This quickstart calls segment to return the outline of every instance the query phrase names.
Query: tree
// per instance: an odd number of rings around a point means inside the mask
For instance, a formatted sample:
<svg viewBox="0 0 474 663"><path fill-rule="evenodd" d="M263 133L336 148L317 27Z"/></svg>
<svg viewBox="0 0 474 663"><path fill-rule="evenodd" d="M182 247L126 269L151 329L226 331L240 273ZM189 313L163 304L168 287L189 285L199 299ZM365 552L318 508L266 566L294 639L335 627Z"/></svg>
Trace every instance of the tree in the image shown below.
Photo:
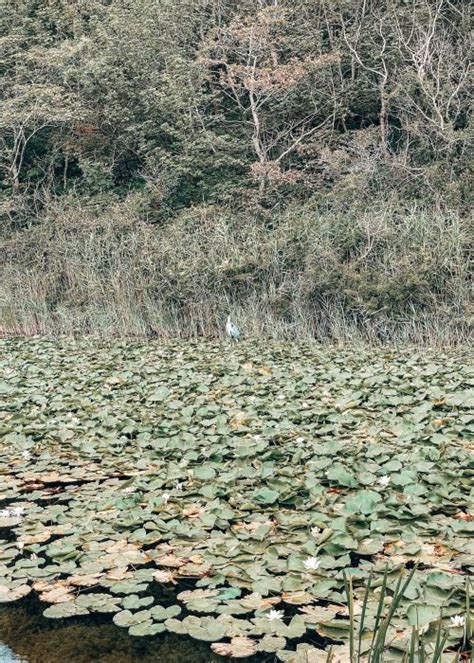
<svg viewBox="0 0 474 663"><path fill-rule="evenodd" d="M330 124L335 109L319 92L317 85L318 72L339 63L339 55L333 52L319 53L303 56L292 49L291 24L297 14L286 8L281 8L276 2L269 6L263 6L254 13L234 16L228 24L219 25L202 44L200 61L208 66L210 79L232 103L234 113L238 114L238 124L252 148L255 160L250 165L251 174L259 183L259 188L262 194L267 183L277 184L294 182L298 177L298 172L287 165L288 159L302 143L321 128Z"/></svg>

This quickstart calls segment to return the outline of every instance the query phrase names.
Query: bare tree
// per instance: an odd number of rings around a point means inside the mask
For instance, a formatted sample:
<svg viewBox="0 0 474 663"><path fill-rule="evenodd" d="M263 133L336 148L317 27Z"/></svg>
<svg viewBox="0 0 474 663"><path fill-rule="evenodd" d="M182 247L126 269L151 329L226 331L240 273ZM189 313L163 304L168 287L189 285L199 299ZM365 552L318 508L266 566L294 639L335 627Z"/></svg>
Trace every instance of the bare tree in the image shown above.
<svg viewBox="0 0 474 663"><path fill-rule="evenodd" d="M399 19L395 21L396 32L403 59L409 64L411 76L406 78L402 93L399 98L398 114L403 121L408 133L421 136L430 141L434 151L448 149L454 145L457 139L456 129L466 108L466 103L469 93L471 67L467 48L460 34L457 39L453 39L453 26L448 28L444 13L450 4L442 0L437 0L436 4L425 2L418 7L418 13L413 12L411 22L402 25ZM425 20L420 20L419 13L423 9ZM457 12L465 12L467 8L460 8Z"/></svg>
<svg viewBox="0 0 474 663"><path fill-rule="evenodd" d="M360 7L360 11L356 13L350 29L341 13L341 23L344 40L352 56L352 77L355 78L357 66L367 73L373 75L376 83L380 102L379 120L381 149L384 154L388 149L388 107L389 99L388 86L390 74L394 73L389 70L388 57L388 39L384 29L384 17L376 17L376 28L375 35L370 37L370 58L364 58L360 51L361 34L368 19L368 0L363 0ZM370 17L370 23L374 23L374 17Z"/></svg>
<svg viewBox="0 0 474 663"><path fill-rule="evenodd" d="M201 47L201 63L220 68L219 83L223 92L232 99L240 113L249 136L256 160L251 166L251 173L259 183L259 188L262 193L267 182L280 183L294 181L298 174L282 167L284 160L314 133L330 122L334 105L313 103L305 114L291 113L294 108L292 98L297 90L309 86L316 70L338 63L340 56L336 53L323 54L318 57L304 58L292 56L290 40L286 30L289 18L288 11L281 9L276 1L268 6L264 6L251 16L234 18L226 27L220 29Z"/></svg>
<svg viewBox="0 0 474 663"><path fill-rule="evenodd" d="M30 84L13 85L9 92L9 96L2 101L0 117L0 168L3 172L5 179L16 193L19 188L27 149L33 139L47 129L55 127L60 128L71 123L78 114L77 104L75 110L70 96L60 85Z"/></svg>

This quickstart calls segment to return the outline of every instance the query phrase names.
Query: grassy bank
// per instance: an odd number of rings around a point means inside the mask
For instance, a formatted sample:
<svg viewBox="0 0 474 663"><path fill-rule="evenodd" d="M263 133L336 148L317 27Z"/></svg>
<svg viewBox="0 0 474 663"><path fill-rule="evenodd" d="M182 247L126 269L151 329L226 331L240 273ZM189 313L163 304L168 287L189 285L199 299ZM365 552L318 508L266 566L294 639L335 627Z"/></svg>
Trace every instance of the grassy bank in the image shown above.
<svg viewBox="0 0 474 663"><path fill-rule="evenodd" d="M139 197L101 210L73 203L50 206L48 213L29 229L3 234L0 240L0 320L4 333L138 335L153 331L162 336L212 336L221 332L228 310L237 318L246 335L292 338L315 338L335 341L410 342L455 344L469 339L470 315L470 276L468 258L470 221L454 213L429 212L415 208L404 212L381 207L362 212L316 210L314 206L298 206L267 218L243 216L221 208L204 207L188 210L168 224L157 226L144 223Z"/></svg>

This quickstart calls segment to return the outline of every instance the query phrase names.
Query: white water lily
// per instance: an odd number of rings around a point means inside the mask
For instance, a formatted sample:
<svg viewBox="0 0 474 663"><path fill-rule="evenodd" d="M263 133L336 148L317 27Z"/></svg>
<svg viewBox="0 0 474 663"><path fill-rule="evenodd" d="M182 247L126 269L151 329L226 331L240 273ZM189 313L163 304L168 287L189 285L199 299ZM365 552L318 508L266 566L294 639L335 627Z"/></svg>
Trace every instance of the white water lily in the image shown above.
<svg viewBox="0 0 474 663"><path fill-rule="evenodd" d="M466 622L465 617L461 615L456 615L449 618L453 627L464 627Z"/></svg>
<svg viewBox="0 0 474 663"><path fill-rule="evenodd" d="M24 542L20 541L19 540L16 544L17 549L21 552L23 550L24 546Z"/></svg>
<svg viewBox="0 0 474 663"><path fill-rule="evenodd" d="M272 609L266 614L266 618L270 621L281 620L284 616L284 611L282 610L278 610Z"/></svg>
<svg viewBox="0 0 474 663"><path fill-rule="evenodd" d="M28 450L24 450L21 455L24 459L29 460L31 458L31 454Z"/></svg>
<svg viewBox="0 0 474 663"><path fill-rule="evenodd" d="M383 476L382 476L378 479L378 483L382 488L386 488L389 484L391 480L389 476L385 475Z"/></svg>
<svg viewBox="0 0 474 663"><path fill-rule="evenodd" d="M304 567L308 570L316 570L320 567L321 561L315 557L308 557L303 563Z"/></svg>
<svg viewBox="0 0 474 663"><path fill-rule="evenodd" d="M15 507L13 508L0 510L0 517L4 517L6 518L13 517L20 518L22 517L24 512L24 508L22 507Z"/></svg>
<svg viewBox="0 0 474 663"><path fill-rule="evenodd" d="M162 496L162 498L165 504L168 502L171 497L172 496L168 493L163 493Z"/></svg>
<svg viewBox="0 0 474 663"><path fill-rule="evenodd" d="M299 443L303 443L305 440L305 438L303 437L298 437L297 439L296 437L296 442Z"/></svg>
<svg viewBox="0 0 474 663"><path fill-rule="evenodd" d="M176 482L174 488L177 491L182 491L183 489L184 483L182 482Z"/></svg>
<svg viewBox="0 0 474 663"><path fill-rule="evenodd" d="M313 526L310 531L312 536L315 537L317 537L321 532L321 528L317 527L318 526Z"/></svg>

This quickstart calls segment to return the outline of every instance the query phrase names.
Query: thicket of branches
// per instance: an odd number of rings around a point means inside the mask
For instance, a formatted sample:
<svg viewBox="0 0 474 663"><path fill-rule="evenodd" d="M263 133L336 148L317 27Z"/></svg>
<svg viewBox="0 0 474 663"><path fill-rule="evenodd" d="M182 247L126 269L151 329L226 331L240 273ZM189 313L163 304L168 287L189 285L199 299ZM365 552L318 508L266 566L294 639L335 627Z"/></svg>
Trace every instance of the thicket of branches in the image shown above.
<svg viewBox="0 0 474 663"><path fill-rule="evenodd" d="M85 218L99 245L101 229L115 209L117 219L133 208L131 232L142 233L141 223L151 228L160 262L160 238L172 237L190 216L199 227L199 220L222 217L213 227L226 224L230 210L243 226L252 225L262 247L271 245L290 208L318 223L318 218L335 218L339 272L348 265L361 282L355 298L326 293L312 302L311 316L321 316L326 302L357 318L373 314L373 295L364 295L364 278L377 282L397 271L404 256L401 248L391 251L397 263L381 265L379 247L396 234L401 218L419 209L417 261L406 256L414 280L426 278L416 268L425 262L431 209L438 219L457 216L455 237L450 222L442 223L442 241L452 249L443 266L449 277L434 280L424 305L404 287L378 309L404 316L415 307L449 305L455 280L457 306L467 306L470 165L469 84L469 3L461 0L113 0L20 0L4 5L0 19L0 214L2 247L7 258L0 267L2 310L20 325L25 324L12 301L16 269L22 278L34 266L36 280L65 235L58 228L58 209L63 210L61 229L67 218L70 232L82 236ZM67 281L58 273L54 291L29 295L45 312L49 330L57 307L68 301ZM33 234L51 238L39 269L35 255L25 253ZM248 303L241 289L221 300L244 309ZM392 211L380 225L376 212L369 223L366 211L372 206ZM294 272L305 273L312 256L299 252ZM182 312L196 305L176 291L174 306ZM251 276L264 293L271 286L261 269ZM365 222L365 230L342 221L347 217ZM314 274L313 290L319 291L321 277ZM184 241L193 242L195 228ZM208 242L218 241L209 230Z"/></svg>

